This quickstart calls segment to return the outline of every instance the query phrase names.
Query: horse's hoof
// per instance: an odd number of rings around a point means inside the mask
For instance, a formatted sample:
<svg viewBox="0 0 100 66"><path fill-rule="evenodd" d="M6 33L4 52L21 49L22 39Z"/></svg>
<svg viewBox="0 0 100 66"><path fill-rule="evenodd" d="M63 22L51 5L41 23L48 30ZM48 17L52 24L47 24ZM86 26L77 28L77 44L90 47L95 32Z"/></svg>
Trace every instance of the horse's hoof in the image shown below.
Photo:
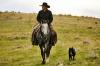
<svg viewBox="0 0 100 66"><path fill-rule="evenodd" d="M46 64L46 62L44 61L42 61L42 64Z"/></svg>

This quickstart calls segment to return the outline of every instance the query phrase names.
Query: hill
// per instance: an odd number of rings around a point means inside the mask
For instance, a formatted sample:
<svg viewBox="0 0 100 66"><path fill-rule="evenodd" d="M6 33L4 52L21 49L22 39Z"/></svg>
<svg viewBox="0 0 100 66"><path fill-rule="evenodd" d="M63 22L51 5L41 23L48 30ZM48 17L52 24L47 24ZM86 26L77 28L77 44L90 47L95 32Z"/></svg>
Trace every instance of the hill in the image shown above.
<svg viewBox="0 0 100 66"><path fill-rule="evenodd" d="M82 16L82 17L77 16L65 15L54 15L54 19L53 24L54 29L57 33L58 37L58 41L56 45L52 48L50 58L50 62L43 66L56 66L58 62L62 62L66 65L64 66L100 66L100 19L90 17L86 17ZM31 36L34 25L38 24L37 23L36 18L37 15L33 13L18 13L10 12L4 13L0 12L0 66L42 66L41 64L41 60L40 49L36 46L33 47L31 43ZM73 46L76 50L77 54L76 55L76 60L72 62L69 62L68 57L68 48Z"/></svg>

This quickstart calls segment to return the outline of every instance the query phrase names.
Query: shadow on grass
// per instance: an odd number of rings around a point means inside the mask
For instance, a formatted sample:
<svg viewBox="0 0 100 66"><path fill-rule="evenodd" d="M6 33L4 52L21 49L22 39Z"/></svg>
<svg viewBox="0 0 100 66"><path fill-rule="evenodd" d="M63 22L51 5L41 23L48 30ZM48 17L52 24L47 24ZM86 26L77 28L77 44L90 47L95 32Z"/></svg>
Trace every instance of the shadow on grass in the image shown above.
<svg viewBox="0 0 100 66"><path fill-rule="evenodd" d="M28 39L30 37L24 36L19 36L21 37L17 36L14 37L15 36L13 36L11 37L0 37L0 40L19 40Z"/></svg>

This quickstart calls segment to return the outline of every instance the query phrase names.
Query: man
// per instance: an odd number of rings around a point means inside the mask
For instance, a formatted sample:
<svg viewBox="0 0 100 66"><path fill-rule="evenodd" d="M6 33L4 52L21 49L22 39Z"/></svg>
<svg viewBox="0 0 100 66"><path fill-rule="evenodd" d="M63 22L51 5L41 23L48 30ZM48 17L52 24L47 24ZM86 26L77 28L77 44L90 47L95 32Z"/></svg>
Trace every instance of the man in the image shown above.
<svg viewBox="0 0 100 66"><path fill-rule="evenodd" d="M47 9L51 7L45 2L40 6L42 6L42 10L40 10L37 16L37 20L40 24L42 21L43 20L49 20L47 21L49 25L52 23L53 19L52 12L49 10Z"/></svg>
<svg viewBox="0 0 100 66"><path fill-rule="evenodd" d="M54 45L57 41L57 37L56 33L53 29L51 25L51 24L53 20L53 16L51 11L47 9L51 7L45 2L44 1L42 5L39 6L42 6L42 10L40 10L37 16L37 20L39 24L34 28L36 30L34 30L32 35L33 41L32 39L33 45L37 45L39 44L35 41L37 41L35 37L36 37L36 33L37 33L40 27L40 24L44 22L47 22L50 27L52 37L50 38L51 40L50 39L50 44ZM41 21L43 20L48 20L46 21ZM53 41L53 39L54 39L54 40Z"/></svg>

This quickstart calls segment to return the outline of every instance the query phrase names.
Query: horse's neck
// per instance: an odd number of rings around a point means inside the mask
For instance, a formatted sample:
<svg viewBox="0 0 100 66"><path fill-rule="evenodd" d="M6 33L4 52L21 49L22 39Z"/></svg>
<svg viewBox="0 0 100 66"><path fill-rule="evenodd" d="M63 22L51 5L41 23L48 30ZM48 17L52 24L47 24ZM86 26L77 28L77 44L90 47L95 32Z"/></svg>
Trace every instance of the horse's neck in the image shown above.
<svg viewBox="0 0 100 66"><path fill-rule="evenodd" d="M49 33L48 32L49 27L47 23L43 23L45 24L42 24L42 31L45 35Z"/></svg>

